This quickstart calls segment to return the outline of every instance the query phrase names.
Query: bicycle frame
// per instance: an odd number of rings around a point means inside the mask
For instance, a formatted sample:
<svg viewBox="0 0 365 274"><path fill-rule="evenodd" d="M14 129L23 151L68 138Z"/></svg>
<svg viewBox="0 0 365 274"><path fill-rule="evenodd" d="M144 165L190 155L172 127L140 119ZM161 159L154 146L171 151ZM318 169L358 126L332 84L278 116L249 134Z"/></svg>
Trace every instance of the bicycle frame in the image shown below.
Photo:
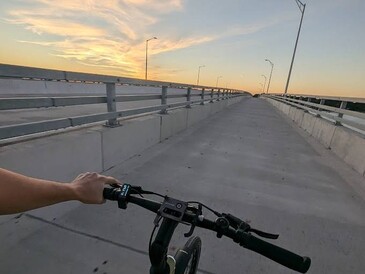
<svg viewBox="0 0 365 274"><path fill-rule="evenodd" d="M151 245L149 252L149 256L151 264L150 274L175 274L174 261L170 257L168 263L167 255L168 247L174 232L179 222L165 218L164 217L156 236Z"/></svg>

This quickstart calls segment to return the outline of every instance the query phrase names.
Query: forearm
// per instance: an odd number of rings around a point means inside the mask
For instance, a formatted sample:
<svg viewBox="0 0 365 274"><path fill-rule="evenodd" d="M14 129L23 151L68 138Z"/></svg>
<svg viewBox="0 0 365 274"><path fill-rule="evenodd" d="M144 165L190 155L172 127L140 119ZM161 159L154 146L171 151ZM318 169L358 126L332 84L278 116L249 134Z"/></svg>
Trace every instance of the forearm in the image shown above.
<svg viewBox="0 0 365 274"><path fill-rule="evenodd" d="M77 196L71 184L62 183L37 179L25 176L2 169L0 169L0 214L11 214L25 211L61 202L71 200L77 199Z"/></svg>

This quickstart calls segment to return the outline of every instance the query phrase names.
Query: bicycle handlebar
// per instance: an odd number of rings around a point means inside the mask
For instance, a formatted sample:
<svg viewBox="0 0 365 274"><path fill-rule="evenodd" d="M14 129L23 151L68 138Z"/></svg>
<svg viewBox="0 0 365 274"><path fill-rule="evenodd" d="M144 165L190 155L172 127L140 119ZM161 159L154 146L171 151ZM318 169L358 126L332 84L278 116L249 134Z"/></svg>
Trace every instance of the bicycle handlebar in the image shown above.
<svg viewBox="0 0 365 274"><path fill-rule="evenodd" d="M300 256L294 253L280 247L267 242L260 239L248 233L244 233L241 237L240 245L244 247L260 254L270 259L291 269L302 273L306 273L310 266L311 262L310 258Z"/></svg>
<svg viewBox="0 0 365 274"><path fill-rule="evenodd" d="M210 220L205 218L196 222L195 215L186 211L183 217L183 222L189 223L212 231L221 233L242 246L250 250L260 254L278 263L291 269L302 273L306 273L310 267L311 261L309 257L303 257L280 247L258 238L247 232L243 232L237 229L230 227L223 232L220 230L215 221ZM157 214L162 204L161 203L143 198L132 196L128 196L128 202L138 205ZM110 188L104 188L103 195L105 199L118 201L118 196L114 190Z"/></svg>

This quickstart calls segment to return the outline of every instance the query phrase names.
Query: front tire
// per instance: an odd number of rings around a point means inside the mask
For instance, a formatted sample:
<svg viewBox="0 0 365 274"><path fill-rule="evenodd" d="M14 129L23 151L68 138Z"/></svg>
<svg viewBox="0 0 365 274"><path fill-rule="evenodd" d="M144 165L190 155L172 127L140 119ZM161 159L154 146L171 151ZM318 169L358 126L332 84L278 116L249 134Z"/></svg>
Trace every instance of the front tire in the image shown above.
<svg viewBox="0 0 365 274"><path fill-rule="evenodd" d="M202 243L200 238L198 237L191 237L187 242L183 248L178 250L175 256L176 262L176 270L175 274L196 274L197 272L200 257L201 247Z"/></svg>

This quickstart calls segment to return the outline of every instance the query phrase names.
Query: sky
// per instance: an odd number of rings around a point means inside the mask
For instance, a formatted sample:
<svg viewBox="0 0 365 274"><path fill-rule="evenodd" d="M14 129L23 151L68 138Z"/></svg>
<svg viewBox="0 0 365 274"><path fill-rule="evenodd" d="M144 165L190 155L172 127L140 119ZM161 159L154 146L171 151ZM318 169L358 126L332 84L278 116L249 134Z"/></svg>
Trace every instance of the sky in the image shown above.
<svg viewBox="0 0 365 274"><path fill-rule="evenodd" d="M268 58L274 65L270 88L271 93L284 93L301 15L295 0L106 0L7 0L0 3L0 26L1 32L0 63L139 78L143 79L145 72L145 54L146 40L153 37L158 39L149 41L148 64L148 79L182 83L197 84L198 66L203 66L200 71L200 85L216 86L218 79L218 86L248 91L252 93L261 93L266 80L262 75L267 76L266 89L271 69ZM294 94L305 94L356 97L365 97L365 0L301 0L307 5L288 92Z"/></svg>

